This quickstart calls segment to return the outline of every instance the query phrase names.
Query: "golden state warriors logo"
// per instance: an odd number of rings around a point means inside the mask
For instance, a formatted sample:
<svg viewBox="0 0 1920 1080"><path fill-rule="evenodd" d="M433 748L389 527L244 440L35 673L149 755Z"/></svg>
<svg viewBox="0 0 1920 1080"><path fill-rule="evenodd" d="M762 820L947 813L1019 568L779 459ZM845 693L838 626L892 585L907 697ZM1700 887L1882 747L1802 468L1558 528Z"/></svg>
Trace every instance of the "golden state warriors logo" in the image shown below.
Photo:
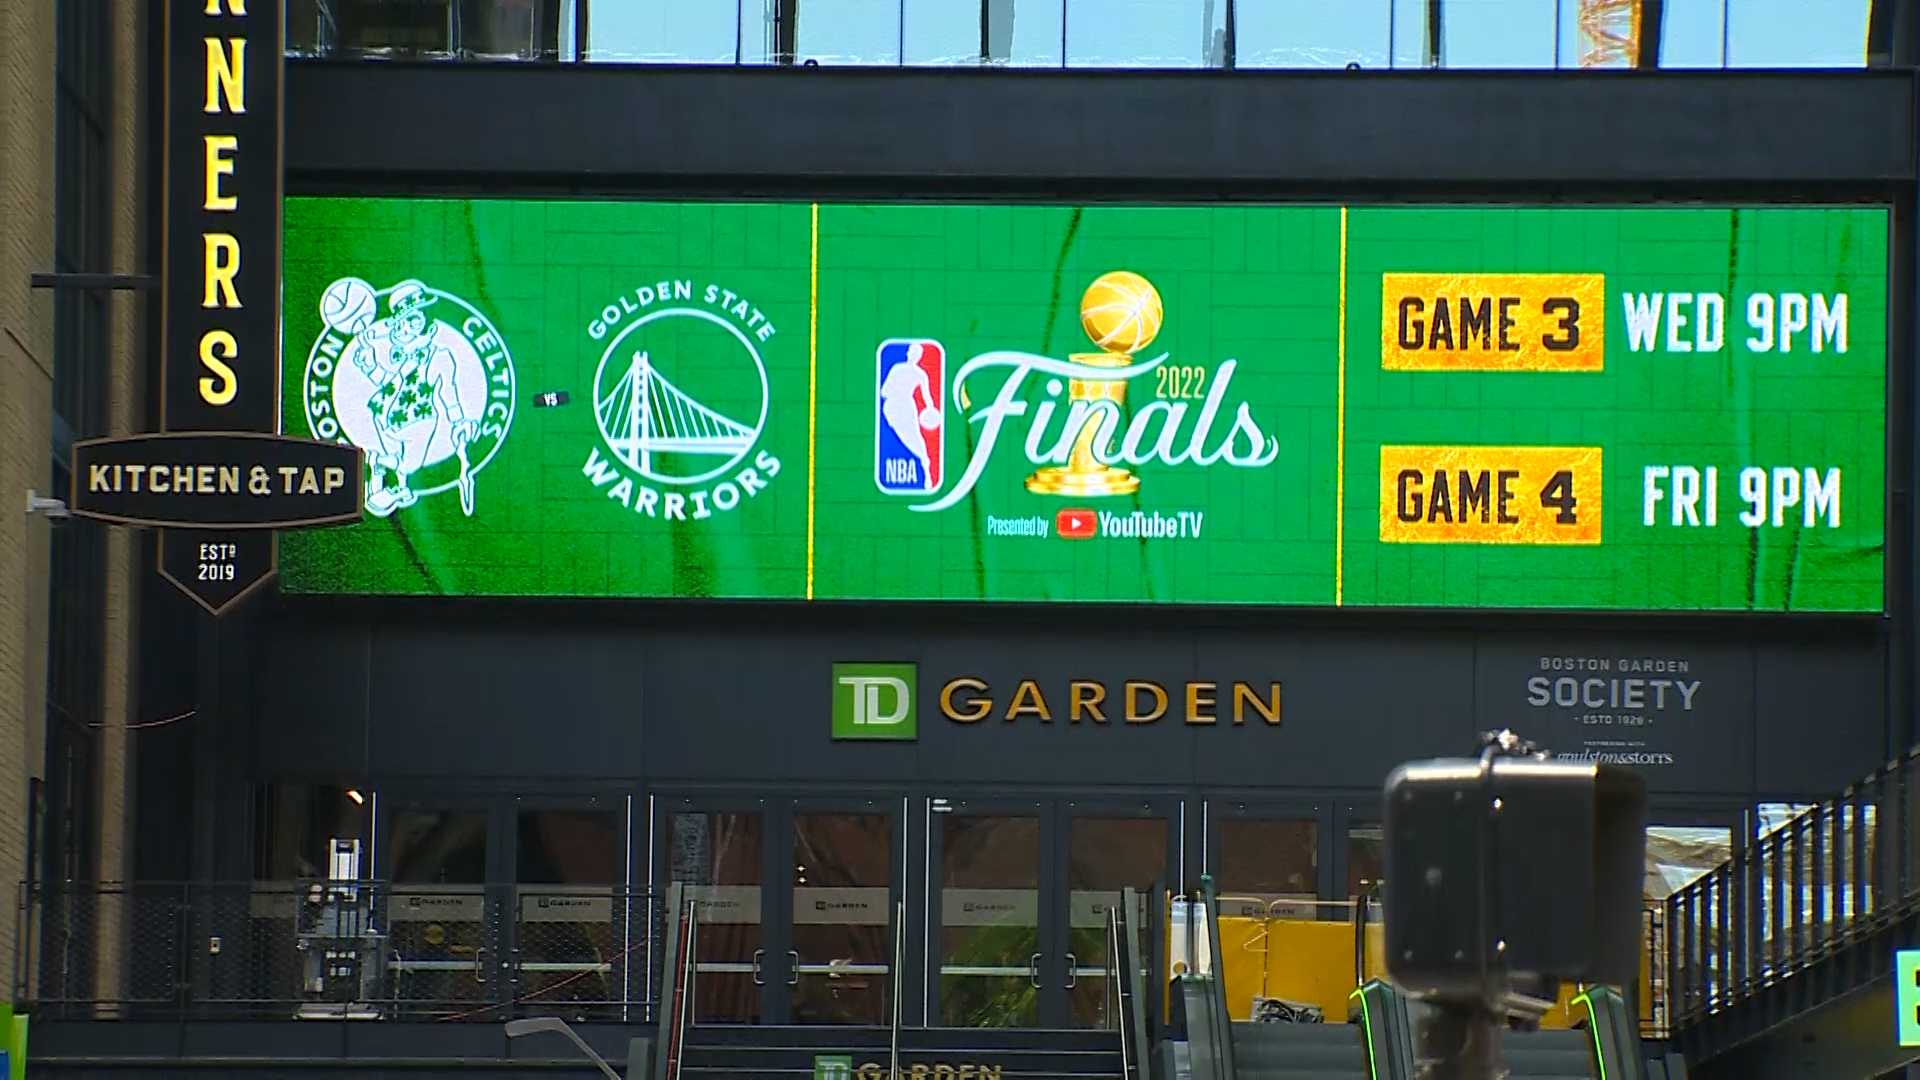
<svg viewBox="0 0 1920 1080"><path fill-rule="evenodd" d="M588 337L603 344L595 375L593 398L600 445L589 448L582 475L609 499L630 512L671 521L703 520L734 509L763 490L782 468L778 457L760 445L769 419L769 382L760 347L779 332L772 321L746 298L720 284L678 279L643 285L609 303L588 326Z"/></svg>
<svg viewBox="0 0 1920 1080"><path fill-rule="evenodd" d="M474 514L476 477L494 457L510 429L514 411L515 375L506 345L487 317L461 298L409 278L382 290L357 277L334 280L323 293L319 310L326 327L311 347L304 378L303 401L308 427L315 437L361 447L368 464L366 510L384 518L439 493L457 491L463 514Z"/></svg>

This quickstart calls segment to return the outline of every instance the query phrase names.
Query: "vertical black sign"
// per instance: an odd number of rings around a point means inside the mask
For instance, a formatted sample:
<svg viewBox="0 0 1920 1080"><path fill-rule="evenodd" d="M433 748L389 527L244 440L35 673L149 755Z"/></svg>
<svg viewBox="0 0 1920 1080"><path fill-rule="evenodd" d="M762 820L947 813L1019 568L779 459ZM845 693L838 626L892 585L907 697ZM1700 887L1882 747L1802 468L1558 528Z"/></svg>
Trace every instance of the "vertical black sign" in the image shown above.
<svg viewBox="0 0 1920 1080"><path fill-rule="evenodd" d="M163 249L163 423L168 431L274 432L278 431L280 210L282 190L281 136L283 49L282 4L277 0L165 0L167 42L165 222ZM273 573L272 535L168 530L161 537L161 571L215 614Z"/></svg>

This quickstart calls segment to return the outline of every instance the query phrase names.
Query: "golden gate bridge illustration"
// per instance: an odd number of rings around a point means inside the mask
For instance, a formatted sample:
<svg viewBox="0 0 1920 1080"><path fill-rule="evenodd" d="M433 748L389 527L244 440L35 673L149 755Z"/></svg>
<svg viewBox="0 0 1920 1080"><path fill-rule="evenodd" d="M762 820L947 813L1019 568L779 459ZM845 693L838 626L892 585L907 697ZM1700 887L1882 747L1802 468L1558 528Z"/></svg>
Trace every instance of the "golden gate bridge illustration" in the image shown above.
<svg viewBox="0 0 1920 1080"><path fill-rule="evenodd" d="M702 404L677 387L651 365L648 352L636 352L625 374L596 401L597 416L610 449L628 466L645 474L650 472L652 455L660 452L735 457L750 448L756 431Z"/></svg>

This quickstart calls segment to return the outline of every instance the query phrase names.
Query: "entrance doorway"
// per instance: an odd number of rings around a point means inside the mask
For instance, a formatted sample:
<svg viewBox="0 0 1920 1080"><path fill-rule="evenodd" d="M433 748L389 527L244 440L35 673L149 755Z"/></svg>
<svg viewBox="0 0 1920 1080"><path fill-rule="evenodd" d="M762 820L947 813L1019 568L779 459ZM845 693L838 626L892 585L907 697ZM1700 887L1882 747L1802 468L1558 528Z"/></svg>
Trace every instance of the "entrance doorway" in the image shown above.
<svg viewBox="0 0 1920 1080"><path fill-rule="evenodd" d="M1176 876L1174 824L1179 804L1172 798L1124 800L936 798L929 801L924 921L925 967L921 988L929 1027L1105 1027L1112 1021L1107 917L1127 887L1138 891L1142 903L1129 922L1136 931L1135 956L1150 958L1159 929L1151 924L1151 896Z"/></svg>
<svg viewBox="0 0 1920 1080"><path fill-rule="evenodd" d="M403 1015L446 1017L476 1013L491 1005L535 996L563 1017L581 1020L630 1019L645 1006L645 974L651 953L645 902L626 887L631 878L630 807L626 795L590 794L555 796L453 795L402 790L375 793L372 876L389 882L383 912L391 943L390 969L397 1008Z"/></svg>
<svg viewBox="0 0 1920 1080"><path fill-rule="evenodd" d="M884 1025L890 1021L895 910L904 894L902 846L903 799L876 796L829 799L664 795L654 800L654 880L666 888L677 883L697 906L692 1020L705 1024L805 1024Z"/></svg>

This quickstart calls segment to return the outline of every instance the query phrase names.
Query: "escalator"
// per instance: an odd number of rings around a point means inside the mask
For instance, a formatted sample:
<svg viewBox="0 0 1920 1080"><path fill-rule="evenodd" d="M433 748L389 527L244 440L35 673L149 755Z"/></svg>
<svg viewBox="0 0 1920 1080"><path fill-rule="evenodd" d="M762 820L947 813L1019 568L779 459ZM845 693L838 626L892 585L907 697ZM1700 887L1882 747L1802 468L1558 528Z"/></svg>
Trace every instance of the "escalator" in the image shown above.
<svg viewBox="0 0 1920 1080"><path fill-rule="evenodd" d="M1217 901L1205 887L1191 919L1173 919L1190 927L1187 948L1174 950L1186 959L1172 989L1170 1036L1156 1051L1157 1076L1170 1080L1408 1080L1414 1076L1413 1036L1421 1007L1381 980L1370 980L1350 997L1349 1024L1232 1021L1223 979L1211 959L1221 956ZM1652 1073L1643 1054L1634 1017L1617 993L1599 988L1574 1000L1586 1010L1584 1027L1561 1030L1509 1031L1501 1041L1511 1080L1677 1080L1663 1067Z"/></svg>

